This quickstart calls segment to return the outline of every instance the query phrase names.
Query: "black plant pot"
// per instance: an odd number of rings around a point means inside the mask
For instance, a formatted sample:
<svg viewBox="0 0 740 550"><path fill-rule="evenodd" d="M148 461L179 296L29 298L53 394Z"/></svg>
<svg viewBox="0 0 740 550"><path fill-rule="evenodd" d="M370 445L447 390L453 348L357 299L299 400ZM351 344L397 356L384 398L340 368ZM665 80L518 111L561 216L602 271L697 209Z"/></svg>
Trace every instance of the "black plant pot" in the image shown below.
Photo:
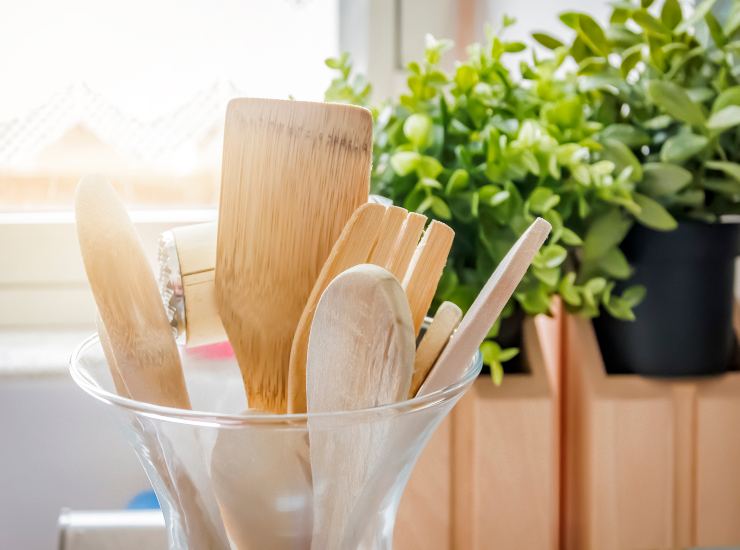
<svg viewBox="0 0 740 550"><path fill-rule="evenodd" d="M637 225L628 234L621 247L636 272L628 284L643 284L647 289L647 297L635 309L636 321L630 322L617 320L604 313L593 322L607 370L611 373L632 372L648 376L667 377L707 375L726 371L732 361L735 343L732 321L733 303L734 264L738 244L739 224L708 224L696 222L684 222L673 232L656 232Z"/></svg>

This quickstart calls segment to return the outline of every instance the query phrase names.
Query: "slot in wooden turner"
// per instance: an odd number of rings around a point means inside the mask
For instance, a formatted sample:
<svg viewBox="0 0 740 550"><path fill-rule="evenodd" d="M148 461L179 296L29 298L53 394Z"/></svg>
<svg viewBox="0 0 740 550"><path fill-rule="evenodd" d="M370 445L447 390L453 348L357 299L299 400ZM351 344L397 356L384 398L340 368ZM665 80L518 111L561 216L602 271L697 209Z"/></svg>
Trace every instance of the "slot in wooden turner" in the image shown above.
<svg viewBox="0 0 740 550"><path fill-rule="evenodd" d="M368 200L369 176L371 160L371 115L366 109L345 105L257 99L236 99L229 103L226 116L215 279L218 306L223 324L240 365L250 408L283 414L287 408L287 382L291 342L304 307L332 245L355 209Z"/></svg>
<svg viewBox="0 0 740 550"><path fill-rule="evenodd" d="M537 218L515 243L497 267L463 318L455 333L446 346L426 379L418 391L418 395L425 395L442 389L460 380L477 350L525 274L534 257L546 239L551 228L550 224L542 218Z"/></svg>

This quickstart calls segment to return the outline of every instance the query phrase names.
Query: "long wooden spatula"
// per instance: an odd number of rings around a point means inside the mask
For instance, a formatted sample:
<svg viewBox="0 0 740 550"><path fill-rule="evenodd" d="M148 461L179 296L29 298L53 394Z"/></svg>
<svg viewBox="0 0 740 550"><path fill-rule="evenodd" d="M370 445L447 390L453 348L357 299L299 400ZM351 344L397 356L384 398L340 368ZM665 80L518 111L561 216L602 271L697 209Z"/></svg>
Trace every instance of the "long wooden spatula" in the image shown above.
<svg viewBox="0 0 740 550"><path fill-rule="evenodd" d="M371 159L371 115L366 109L345 105L258 99L236 99L229 103L226 116L215 280L218 306L223 324L240 365L250 407L269 412L286 413L288 369L292 338L305 304L332 245L355 209L368 200L369 178Z"/></svg>
<svg viewBox="0 0 740 550"><path fill-rule="evenodd" d="M466 371L475 353L515 290L550 231L551 225L543 219L537 218L511 248L487 282L465 315L456 331L418 391L418 395L425 395L442 389L458 381Z"/></svg>

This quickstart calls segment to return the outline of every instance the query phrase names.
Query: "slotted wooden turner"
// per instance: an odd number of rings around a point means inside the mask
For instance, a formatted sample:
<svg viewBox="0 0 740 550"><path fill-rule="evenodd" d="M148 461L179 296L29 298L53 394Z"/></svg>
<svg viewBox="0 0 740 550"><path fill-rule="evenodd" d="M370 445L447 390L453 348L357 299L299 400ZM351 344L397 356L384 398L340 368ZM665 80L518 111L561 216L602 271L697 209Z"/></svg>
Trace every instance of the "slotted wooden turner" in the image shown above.
<svg viewBox="0 0 740 550"><path fill-rule="evenodd" d="M366 109L346 105L258 99L236 99L229 102L226 117L215 280L218 306L223 324L240 365L250 408L277 413L286 413L288 368L292 338L304 307L331 247L354 210L367 201L371 158L371 115Z"/></svg>

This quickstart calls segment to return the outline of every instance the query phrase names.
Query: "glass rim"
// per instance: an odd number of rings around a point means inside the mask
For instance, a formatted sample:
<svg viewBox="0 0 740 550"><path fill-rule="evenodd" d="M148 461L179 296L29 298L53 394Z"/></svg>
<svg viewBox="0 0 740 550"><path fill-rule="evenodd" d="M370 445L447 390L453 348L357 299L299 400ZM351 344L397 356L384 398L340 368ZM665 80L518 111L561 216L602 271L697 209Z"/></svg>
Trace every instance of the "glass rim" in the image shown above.
<svg viewBox="0 0 740 550"><path fill-rule="evenodd" d="M409 413L438 406L454 398L478 376L482 367L482 358L480 351L476 352L464 374L453 384L425 395L380 406L340 411L309 413L267 414L261 411L251 410L243 414L221 413L177 408L140 401L119 395L103 388L81 369L81 358L96 344L102 348L98 334L92 334L83 340L72 353L69 360L70 375L80 388L94 398L110 405L117 406L142 416L178 423L207 425L227 428L254 424L259 425L277 424L282 425L305 423L309 418L326 418L348 420L362 417Z"/></svg>

